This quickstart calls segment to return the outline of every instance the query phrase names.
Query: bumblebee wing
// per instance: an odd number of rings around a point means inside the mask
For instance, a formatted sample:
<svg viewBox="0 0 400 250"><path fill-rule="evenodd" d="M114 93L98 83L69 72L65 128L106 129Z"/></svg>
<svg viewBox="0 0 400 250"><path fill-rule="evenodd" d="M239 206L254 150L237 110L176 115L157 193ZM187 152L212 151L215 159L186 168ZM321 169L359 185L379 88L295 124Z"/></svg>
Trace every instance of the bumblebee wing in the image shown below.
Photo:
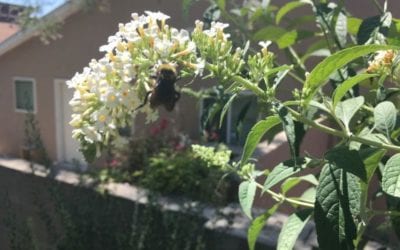
<svg viewBox="0 0 400 250"><path fill-rule="evenodd" d="M160 105L162 104L162 100L161 102L160 97L158 91L154 90L153 90L151 95L150 98L150 106L153 110L154 109Z"/></svg>

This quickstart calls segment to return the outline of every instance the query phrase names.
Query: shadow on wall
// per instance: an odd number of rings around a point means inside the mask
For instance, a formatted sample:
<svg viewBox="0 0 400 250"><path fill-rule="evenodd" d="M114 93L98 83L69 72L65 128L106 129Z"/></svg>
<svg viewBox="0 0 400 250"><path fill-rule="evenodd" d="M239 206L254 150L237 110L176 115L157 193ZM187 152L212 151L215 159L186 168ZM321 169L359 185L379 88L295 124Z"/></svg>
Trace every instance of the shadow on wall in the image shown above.
<svg viewBox="0 0 400 250"><path fill-rule="evenodd" d="M232 250L247 249L247 243L245 237L240 238L204 227L206 220L198 215L194 209L171 211L162 210L160 206L149 197L149 201L146 205L109 194L106 190L96 190L77 186L9 169L4 167L0 167L0 197L1 201L0 206L0 243L1 249L108 249L199 249L228 249Z"/></svg>

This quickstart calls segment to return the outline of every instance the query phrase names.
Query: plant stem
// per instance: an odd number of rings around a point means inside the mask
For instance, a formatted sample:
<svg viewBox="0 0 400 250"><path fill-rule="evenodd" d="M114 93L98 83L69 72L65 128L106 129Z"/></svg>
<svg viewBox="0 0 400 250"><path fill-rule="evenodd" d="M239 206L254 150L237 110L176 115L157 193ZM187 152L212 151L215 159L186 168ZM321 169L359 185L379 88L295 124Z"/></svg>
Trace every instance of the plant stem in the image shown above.
<svg viewBox="0 0 400 250"><path fill-rule="evenodd" d="M312 203L306 202L301 201L285 197L285 196L279 193L279 194L269 189L265 190L263 186L260 184L256 182L257 187L264 191L268 193L272 196L272 198L278 202L289 202L289 203L298 205L306 207L313 208L314 206Z"/></svg>
<svg viewBox="0 0 400 250"><path fill-rule="evenodd" d="M326 133L352 141L355 141L367 145L373 146L378 148L382 148L390 150L397 152L400 152L400 147L398 146L385 143L368 139L361 137L348 133L334 129L330 127L323 125L313 120L309 120L304 116L291 108L286 106L289 111L297 120L302 122L317 129ZM248 80L236 75L233 78L233 80L241 84L248 89L252 91L260 98L267 101L269 101L265 99L267 98L263 90Z"/></svg>
<svg viewBox="0 0 400 250"><path fill-rule="evenodd" d="M252 91L259 97L263 99L267 98L266 97L265 92L255 84L254 84L248 80L243 78L244 77L239 76L235 75L237 76L233 76L233 80L241 84L247 88L248 89Z"/></svg>
<svg viewBox="0 0 400 250"><path fill-rule="evenodd" d="M367 145L373 146L378 148L382 148L390 150L397 152L400 152L400 147L395 145L388 144L381 142L371 140L351 134L346 134L346 133L329 127L321 124L313 120L310 120L296 111L288 107L287 108L289 111L297 120L302 122L326 133L334 135L338 137L344 138L350 140L350 141L354 141Z"/></svg>
<svg viewBox="0 0 400 250"><path fill-rule="evenodd" d="M377 0L372 0L373 3L380 12L382 15L384 12L383 8L382 8Z"/></svg>
<svg viewBox="0 0 400 250"><path fill-rule="evenodd" d="M289 70L288 75L289 75L294 79L300 83L304 85L305 81L299 77L299 76L294 73L290 71Z"/></svg>

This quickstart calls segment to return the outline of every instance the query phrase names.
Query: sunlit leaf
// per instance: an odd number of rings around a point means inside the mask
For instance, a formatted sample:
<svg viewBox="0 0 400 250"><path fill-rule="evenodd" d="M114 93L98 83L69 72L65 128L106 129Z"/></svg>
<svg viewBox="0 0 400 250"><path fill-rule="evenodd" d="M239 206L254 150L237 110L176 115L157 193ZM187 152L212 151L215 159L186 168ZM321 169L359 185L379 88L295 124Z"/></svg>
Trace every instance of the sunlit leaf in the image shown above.
<svg viewBox="0 0 400 250"><path fill-rule="evenodd" d="M357 84L369 78L375 77L379 75L376 74L360 74L353 77L349 78L339 85L334 92L332 99L333 101L333 107L335 108L336 106L350 89L354 87Z"/></svg>
<svg viewBox="0 0 400 250"><path fill-rule="evenodd" d="M284 250L293 249L293 248L298 237L304 227L309 220L311 216L312 210L310 209L305 209L307 210L302 210L297 212L290 215L286 222L284 224L279 235L277 247L277 250Z"/></svg>
<svg viewBox="0 0 400 250"><path fill-rule="evenodd" d="M256 182L253 180L249 181L245 181L240 184L239 189L239 201L244 212L249 218L252 218L252 214L251 212L255 194L256 194L256 187L257 189Z"/></svg>
<svg viewBox="0 0 400 250"><path fill-rule="evenodd" d="M296 162L299 165L296 167L293 160L284 161L276 166L274 168L268 176L264 184L264 190L268 190L269 189L281 181L299 172L307 166L307 165L311 160L308 158L298 158Z"/></svg>
<svg viewBox="0 0 400 250"><path fill-rule="evenodd" d="M400 154L396 154L389 159L386 164L384 170L382 174L382 188L384 192L394 197L400 198Z"/></svg>
<svg viewBox="0 0 400 250"><path fill-rule="evenodd" d="M247 236L248 241L248 245L250 250L254 250L255 248L256 242L259 235L269 217L276 212L276 211L280 204L276 204L271 208L264 213L253 220L248 230L248 238Z"/></svg>
<svg viewBox="0 0 400 250"><path fill-rule="evenodd" d="M353 174L358 177L366 183L367 178L367 174L365 169L364 164L357 150L351 150L346 146L338 146L326 152L325 157L329 162L334 163L337 167L347 171L348 172Z"/></svg>
<svg viewBox="0 0 400 250"><path fill-rule="evenodd" d="M243 153L240 161L242 166L246 163L249 158L253 153L258 144L265 133L269 130L275 126L280 123L280 121L279 117L275 116L270 116L264 120L260 121L254 125L247 136L245 144L243 149Z"/></svg>
<svg viewBox="0 0 400 250"><path fill-rule="evenodd" d="M285 194L294 187L303 181L310 183L316 186L318 185L318 181L314 175L310 174L308 174L308 175L296 177L292 177L288 178L282 183L281 188L282 194Z"/></svg>
<svg viewBox="0 0 400 250"><path fill-rule="evenodd" d="M349 124L351 120L356 113L362 106L364 103L364 98L363 96L359 96L359 97L348 99L344 101L338 103L335 108L335 113L338 118L342 121L346 128L349 128Z"/></svg>
<svg viewBox="0 0 400 250"><path fill-rule="evenodd" d="M357 177L339 168L332 164L326 164L322 169L317 190L316 199L314 209L314 215L316 226L318 243L320 248L329 250L344 249L354 249L353 241L357 236L356 223L353 218L357 218L360 206L360 194L361 192Z"/></svg>
<svg viewBox="0 0 400 250"><path fill-rule="evenodd" d="M283 17L290 12L294 10L307 4L305 1L293 1L286 4L280 8L276 15L276 23L279 24Z"/></svg>
<svg viewBox="0 0 400 250"><path fill-rule="evenodd" d="M352 61L359 57L381 50L395 49L400 49L400 47L387 45L377 45L361 45L348 48L342 50L332 55L325 59L314 68L310 73L307 78L303 91L303 97L304 105L307 105L314 96L319 89L326 84L327 80L332 73L337 70L343 67Z"/></svg>
<svg viewBox="0 0 400 250"><path fill-rule="evenodd" d="M384 133L387 135L389 135L391 131L395 128L397 115L397 111L396 108L393 103L388 101L385 101L380 103L376 106L374 110L374 114L375 128L379 131Z"/></svg>

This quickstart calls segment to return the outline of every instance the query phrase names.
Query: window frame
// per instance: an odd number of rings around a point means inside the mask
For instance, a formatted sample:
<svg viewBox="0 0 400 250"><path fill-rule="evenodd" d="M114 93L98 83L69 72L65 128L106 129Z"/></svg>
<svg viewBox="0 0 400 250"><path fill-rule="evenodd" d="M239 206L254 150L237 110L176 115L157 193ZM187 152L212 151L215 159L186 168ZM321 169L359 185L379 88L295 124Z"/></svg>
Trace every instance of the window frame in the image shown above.
<svg viewBox="0 0 400 250"><path fill-rule="evenodd" d="M226 123L226 133L225 138L226 136L226 141L225 143L229 146L234 146L230 136L232 131L232 107L230 106L227 111L225 115ZM256 95L252 92L248 90L244 90L239 93L237 98L243 97L252 96L256 97ZM199 122L201 119L201 117L204 110L204 98L203 98L200 103ZM257 121L259 121L261 117L257 117ZM201 131L201 128L199 124L199 131Z"/></svg>
<svg viewBox="0 0 400 250"><path fill-rule="evenodd" d="M23 114L30 113L36 114L38 109L37 104L37 96L36 81L34 78L30 77L21 77L17 76L19 77L13 77L13 82L12 80L13 88L13 100L14 104L13 104L15 112L20 113L25 113ZM21 109L17 107L17 89L16 87L17 81L28 81L32 83L32 93L33 105L33 109L30 111L29 111L25 109Z"/></svg>

